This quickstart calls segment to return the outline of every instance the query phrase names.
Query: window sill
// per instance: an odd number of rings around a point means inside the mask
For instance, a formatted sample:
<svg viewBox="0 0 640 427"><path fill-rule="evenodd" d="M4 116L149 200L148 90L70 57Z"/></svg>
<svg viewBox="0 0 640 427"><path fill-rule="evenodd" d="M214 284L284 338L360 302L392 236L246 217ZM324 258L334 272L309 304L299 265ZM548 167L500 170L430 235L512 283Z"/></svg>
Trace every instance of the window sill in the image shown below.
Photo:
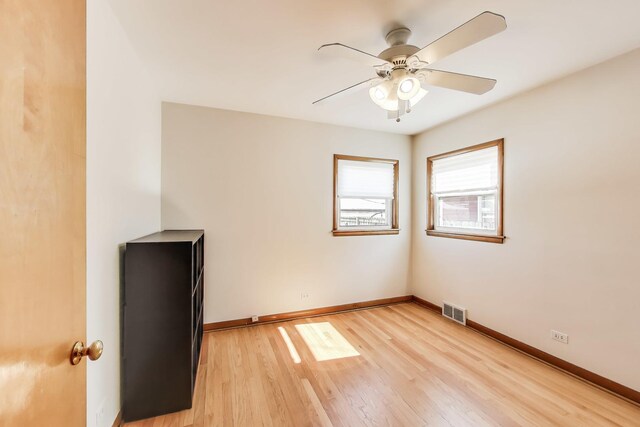
<svg viewBox="0 0 640 427"><path fill-rule="evenodd" d="M332 230L333 236L353 236L374 235L395 235L399 234L400 229L386 229L382 230Z"/></svg>
<svg viewBox="0 0 640 427"><path fill-rule="evenodd" d="M451 233L434 230L426 230L426 234L429 236L443 237L450 238L466 240L479 241L493 243L497 243L502 244L506 236L479 235L475 234L465 234Z"/></svg>

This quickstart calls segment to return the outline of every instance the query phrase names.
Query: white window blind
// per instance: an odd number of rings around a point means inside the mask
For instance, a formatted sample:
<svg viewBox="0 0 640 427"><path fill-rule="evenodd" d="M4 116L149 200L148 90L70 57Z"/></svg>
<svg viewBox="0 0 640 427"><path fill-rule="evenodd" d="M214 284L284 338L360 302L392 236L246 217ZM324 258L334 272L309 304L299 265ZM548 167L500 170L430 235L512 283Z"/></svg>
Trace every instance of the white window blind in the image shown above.
<svg viewBox="0 0 640 427"><path fill-rule="evenodd" d="M498 181L498 149L496 146L487 148L453 156L440 159L434 160L432 164L432 193L437 194L460 192L497 189Z"/></svg>
<svg viewBox="0 0 640 427"><path fill-rule="evenodd" d="M394 191L394 165L390 163L344 160L338 160L338 197L347 198L368 198L393 199Z"/></svg>

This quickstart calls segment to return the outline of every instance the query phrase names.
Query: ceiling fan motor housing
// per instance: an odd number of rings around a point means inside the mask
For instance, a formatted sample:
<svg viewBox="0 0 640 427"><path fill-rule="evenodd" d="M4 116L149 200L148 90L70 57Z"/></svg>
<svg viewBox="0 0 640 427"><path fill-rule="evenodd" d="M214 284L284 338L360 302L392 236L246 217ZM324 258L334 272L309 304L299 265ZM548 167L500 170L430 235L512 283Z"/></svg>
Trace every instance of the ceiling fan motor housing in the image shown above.
<svg viewBox="0 0 640 427"><path fill-rule="evenodd" d="M389 46L394 46L407 44L407 42L411 34L411 32L408 28L404 27L399 27L388 32L385 39Z"/></svg>
<svg viewBox="0 0 640 427"><path fill-rule="evenodd" d="M406 67L406 59L420 50L418 47L412 45L408 45L407 42L412 32L407 27L401 27L390 31L385 37L386 42L388 43L390 47L381 52L378 57L393 64L395 68L402 68Z"/></svg>

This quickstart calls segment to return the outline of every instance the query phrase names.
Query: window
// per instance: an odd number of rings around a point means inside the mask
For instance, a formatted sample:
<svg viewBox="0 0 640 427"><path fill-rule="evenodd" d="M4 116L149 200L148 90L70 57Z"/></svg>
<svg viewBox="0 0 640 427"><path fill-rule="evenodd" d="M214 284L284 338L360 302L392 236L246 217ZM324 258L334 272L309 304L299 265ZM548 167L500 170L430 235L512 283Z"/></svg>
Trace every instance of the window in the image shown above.
<svg viewBox="0 0 640 427"><path fill-rule="evenodd" d="M429 157L427 161L428 212L427 227L427 235L503 243L502 207L503 165L503 139L498 140L435 156Z"/></svg>
<svg viewBox="0 0 640 427"><path fill-rule="evenodd" d="M398 199L397 195L398 179L398 160L381 159L340 155L334 155L334 209L333 234L337 236L352 235L385 234L398 234Z"/></svg>

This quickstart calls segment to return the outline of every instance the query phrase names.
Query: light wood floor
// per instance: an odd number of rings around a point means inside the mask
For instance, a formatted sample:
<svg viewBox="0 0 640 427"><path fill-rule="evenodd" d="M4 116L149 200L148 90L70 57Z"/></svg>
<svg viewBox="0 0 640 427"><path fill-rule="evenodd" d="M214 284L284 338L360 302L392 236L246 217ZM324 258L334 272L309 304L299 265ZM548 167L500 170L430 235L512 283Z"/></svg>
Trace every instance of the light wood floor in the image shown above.
<svg viewBox="0 0 640 427"><path fill-rule="evenodd" d="M235 425L240 426L351 426L374 425L413 426L508 426L517 425L540 426L640 426L640 407L599 389L471 330L449 321L413 303L205 334L193 409L165 416L128 424L132 427L201 426ZM279 326L285 330L302 361L295 364ZM352 356L317 362L305 338L320 358L358 353ZM325 322L329 322L349 343L344 344ZM329 329L317 331L314 326L296 327L305 324L319 324Z"/></svg>

